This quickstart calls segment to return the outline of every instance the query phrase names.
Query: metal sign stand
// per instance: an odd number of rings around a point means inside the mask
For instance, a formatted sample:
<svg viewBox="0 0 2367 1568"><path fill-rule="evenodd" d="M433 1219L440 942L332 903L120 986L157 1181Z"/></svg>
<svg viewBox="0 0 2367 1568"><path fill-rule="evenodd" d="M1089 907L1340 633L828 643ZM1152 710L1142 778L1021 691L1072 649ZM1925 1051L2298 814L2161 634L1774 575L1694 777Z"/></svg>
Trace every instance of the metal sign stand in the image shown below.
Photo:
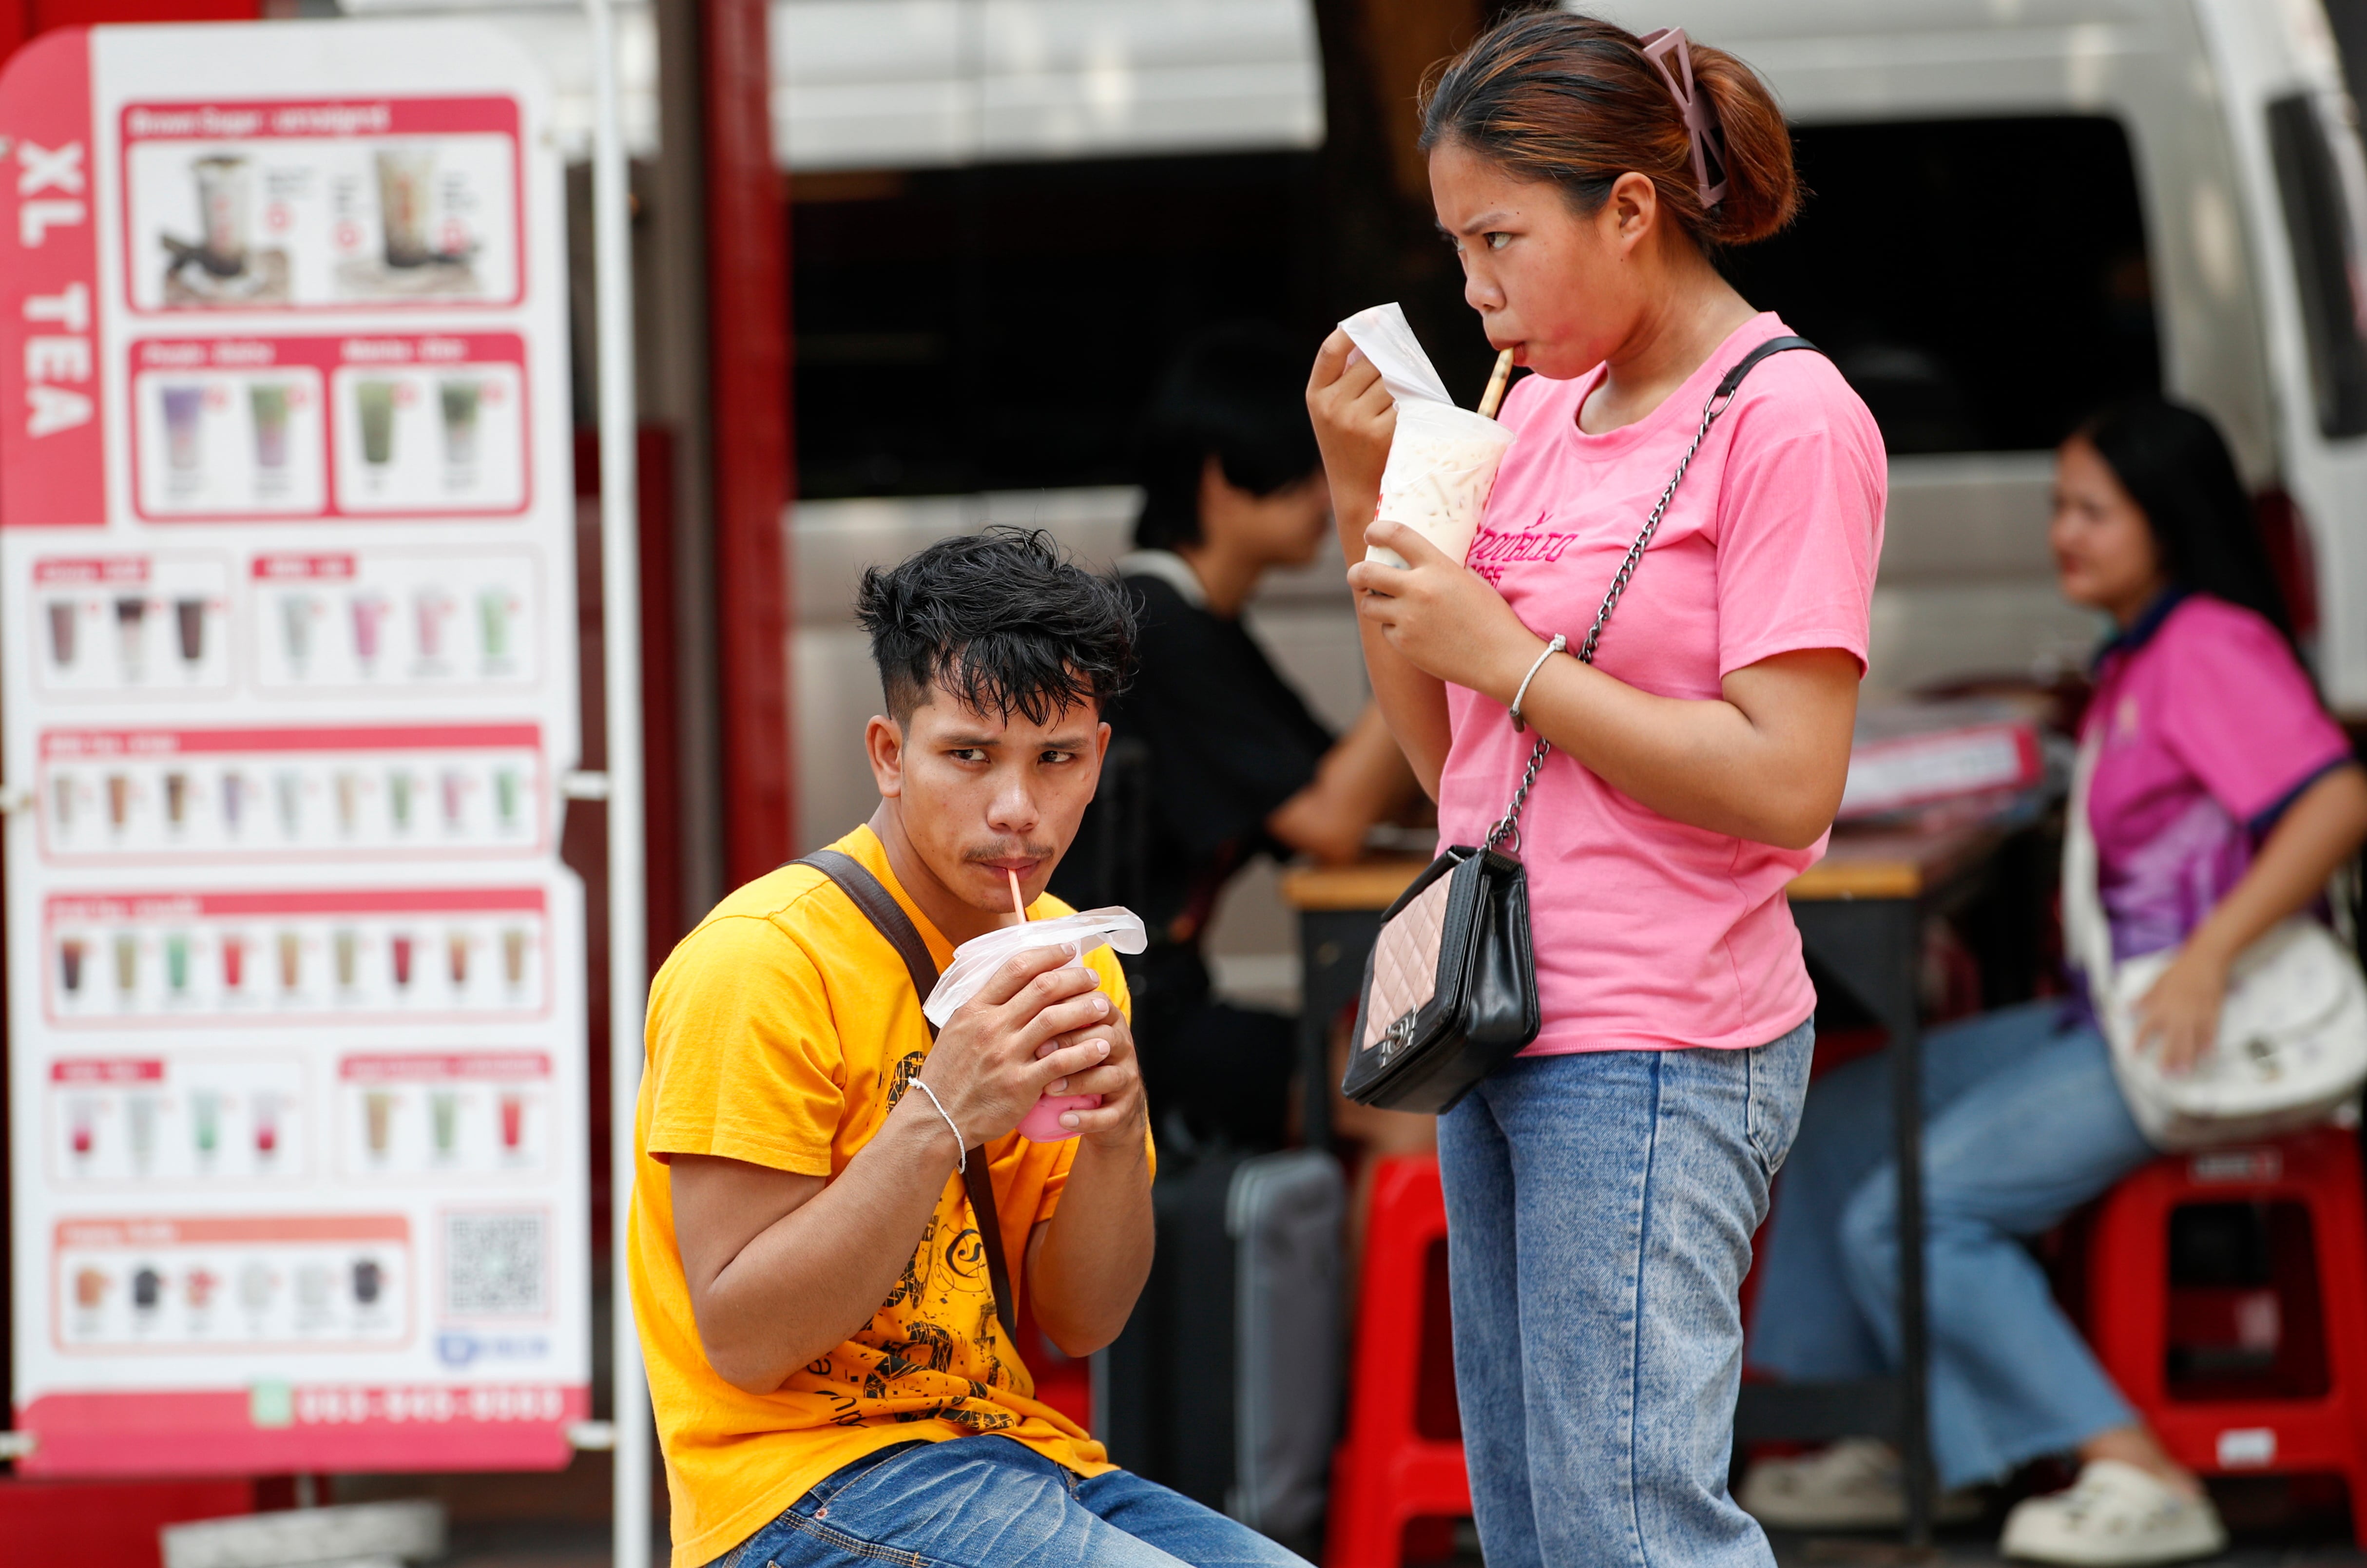
<svg viewBox="0 0 2367 1568"><path fill-rule="evenodd" d="M617 1568L649 1568L651 1541L650 1459L653 1434L646 1382L628 1283L638 1091L643 1057L646 933L635 378L629 174L621 136L615 29L610 0L583 0L595 65L595 122L593 171L606 772L610 1038L614 1483L613 1561Z"/></svg>

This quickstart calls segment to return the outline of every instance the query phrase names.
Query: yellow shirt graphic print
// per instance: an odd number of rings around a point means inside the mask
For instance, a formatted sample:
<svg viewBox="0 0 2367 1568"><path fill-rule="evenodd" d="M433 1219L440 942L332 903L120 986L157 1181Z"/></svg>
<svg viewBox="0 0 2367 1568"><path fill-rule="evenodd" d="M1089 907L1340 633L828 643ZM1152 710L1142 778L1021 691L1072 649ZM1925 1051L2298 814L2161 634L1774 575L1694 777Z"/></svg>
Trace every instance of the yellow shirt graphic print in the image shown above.
<svg viewBox="0 0 2367 1568"><path fill-rule="evenodd" d="M995 1313L985 1248L958 1182L949 1185L899 1280L866 1330L803 1370L832 1402L834 1426L854 1426L885 1417L904 1423L942 1418L975 1432L1001 1432L1016 1425L1014 1415L993 1402L997 1391L1032 1398L1035 1384L1023 1361L1010 1351ZM914 1053L899 1063L879 1115L892 1110L925 1056Z"/></svg>
<svg viewBox="0 0 2367 1568"><path fill-rule="evenodd" d="M633 1303L670 1482L675 1568L699 1568L751 1535L814 1484L850 1461L890 1444L998 1433L1086 1476L1110 1469L1101 1446L1066 1416L1034 1399L1033 1375L997 1322L985 1254L959 1177L950 1174L919 1241L871 1319L769 1392L741 1390L715 1372L704 1355L674 1236L668 1158L704 1154L825 1179L835 1178L878 1130L925 1061L932 1043L910 976L897 952L842 891L813 869L790 865L734 891L676 948L651 985L646 1064L637 1114L638 1176L632 1196L629 1258ZM1037 1145L1012 1133L985 1146L1004 1253L1021 1298L1029 1232L1055 1213L1077 1144ZM864 864L905 908L942 968L953 951L897 886L878 840L864 828L832 846ZM1114 955L1103 949L1085 960L1123 1012L1128 997ZM1030 910L1038 919L1070 912L1048 896Z"/></svg>

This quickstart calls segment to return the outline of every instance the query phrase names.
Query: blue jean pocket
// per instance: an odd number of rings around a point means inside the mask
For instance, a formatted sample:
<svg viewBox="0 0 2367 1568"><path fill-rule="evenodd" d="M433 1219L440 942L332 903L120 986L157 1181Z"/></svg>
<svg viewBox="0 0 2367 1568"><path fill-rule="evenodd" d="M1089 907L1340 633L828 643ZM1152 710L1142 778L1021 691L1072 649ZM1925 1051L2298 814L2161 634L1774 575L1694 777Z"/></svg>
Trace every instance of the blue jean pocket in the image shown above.
<svg viewBox="0 0 2367 1568"><path fill-rule="evenodd" d="M1763 1175L1771 1180L1786 1158L1800 1124L1814 1048L1813 1018L1779 1039L1746 1052L1746 1136L1761 1163Z"/></svg>
<svg viewBox="0 0 2367 1568"><path fill-rule="evenodd" d="M852 1461L818 1483L758 1530L708 1563L708 1568L764 1568L770 1556L791 1536L807 1532L801 1529L803 1521L824 1516L832 1501L890 1460L912 1450L930 1446L926 1439L913 1439L893 1444Z"/></svg>

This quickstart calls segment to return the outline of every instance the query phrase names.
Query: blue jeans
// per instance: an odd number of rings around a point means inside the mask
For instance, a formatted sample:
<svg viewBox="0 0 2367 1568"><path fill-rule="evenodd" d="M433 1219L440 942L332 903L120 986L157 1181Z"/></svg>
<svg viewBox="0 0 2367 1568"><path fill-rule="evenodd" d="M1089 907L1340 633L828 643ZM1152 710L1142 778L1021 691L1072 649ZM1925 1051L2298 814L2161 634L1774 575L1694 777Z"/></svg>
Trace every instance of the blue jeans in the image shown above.
<svg viewBox="0 0 2367 1568"><path fill-rule="evenodd" d="M1743 1342L1738 1295L1773 1178L1797 1127L1814 1038L1808 1024L1757 1049L1625 1051L1516 1059L1440 1120L1438 1144L1447 1211L1456 1379L1476 1519L1489 1568L1772 1565L1765 1536L1728 1496L1727 1479Z"/></svg>
<svg viewBox="0 0 2367 1568"><path fill-rule="evenodd" d="M2040 1235L2153 1156L2121 1098L2102 1037L2057 1001L2035 1001L1935 1031L1925 1041L1922 1071L1931 1419L1935 1460L1943 1486L1990 1481L2034 1457L2061 1451L2135 1417L2052 1297L2044 1273L2019 1239ZM1829 1074L1813 1089L1764 1249L1750 1351L1752 1365L1796 1380L1875 1376L1897 1366L1897 1205L1888 1061L1874 1056Z"/></svg>
<svg viewBox="0 0 2367 1568"><path fill-rule="evenodd" d="M974 1436L897 1447L850 1463L823 1481L711 1568L876 1568L884 1562L908 1568L1308 1568L1302 1559L1234 1520L1123 1470L1084 1479L1006 1438Z"/></svg>

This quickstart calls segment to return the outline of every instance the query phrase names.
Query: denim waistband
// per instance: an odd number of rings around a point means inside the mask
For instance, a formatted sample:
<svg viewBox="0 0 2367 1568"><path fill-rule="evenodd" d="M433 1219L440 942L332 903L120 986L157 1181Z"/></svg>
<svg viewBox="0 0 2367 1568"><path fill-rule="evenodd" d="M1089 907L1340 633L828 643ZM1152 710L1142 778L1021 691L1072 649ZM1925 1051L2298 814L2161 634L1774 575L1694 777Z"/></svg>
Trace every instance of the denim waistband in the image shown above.
<svg viewBox="0 0 2367 1568"><path fill-rule="evenodd" d="M850 1461L818 1483L791 1506L798 1507L809 1504L820 1506L871 1470L895 1456L912 1449L929 1446L929 1439L912 1439L886 1446Z"/></svg>
<svg viewBox="0 0 2367 1568"><path fill-rule="evenodd" d="M783 1511L783 1515L810 1507L819 1508L852 1483L890 1459L912 1449L928 1446L928 1439L910 1439L883 1447L848 1462L809 1489ZM707 1568L740 1568L751 1544L778 1522L782 1515L776 1517L711 1561Z"/></svg>

